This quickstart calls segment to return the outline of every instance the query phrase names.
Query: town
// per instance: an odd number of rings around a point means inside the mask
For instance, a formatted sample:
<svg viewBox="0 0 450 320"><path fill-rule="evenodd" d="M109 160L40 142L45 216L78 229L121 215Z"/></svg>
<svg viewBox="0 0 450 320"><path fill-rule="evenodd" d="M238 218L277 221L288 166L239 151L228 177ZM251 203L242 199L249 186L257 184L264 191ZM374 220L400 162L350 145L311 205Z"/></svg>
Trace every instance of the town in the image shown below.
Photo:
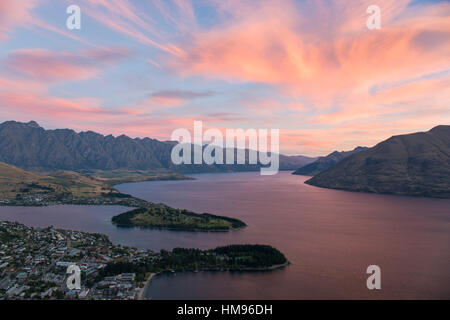
<svg viewBox="0 0 450 320"><path fill-rule="evenodd" d="M290 263L281 252L269 245L232 245L205 250L186 248L175 248L171 251L163 250L156 252L149 250L113 244L106 235L101 234L57 229L51 226L44 228L32 228L16 222L2 221L0 225L0 300L53 299L120 300L144 300L144 289L155 275L165 272L210 271L267 271L285 267ZM71 285L71 275L69 271L75 265L80 271L79 287L75 288Z"/></svg>
<svg viewBox="0 0 450 320"><path fill-rule="evenodd" d="M83 196L75 196L69 193L60 194L51 192L47 192L43 193L18 193L14 199L0 199L0 206L48 206L60 204L69 205L67 204L78 205L115 205L133 207L142 207L151 206L152 203L127 195L118 193L111 193L100 196L91 196L87 197Z"/></svg>
<svg viewBox="0 0 450 320"><path fill-rule="evenodd" d="M145 259L152 259L157 255L150 250L138 250L134 248L117 245L113 245L106 236L76 231L60 230L52 227L42 228L31 228L18 223L10 222L0 222L0 299L137 299L141 296L145 279L137 279L135 273L126 273L103 277L99 276L102 269L109 263L115 261L138 263ZM69 266L76 264L81 270L82 287L78 290L70 290L67 285L67 276L66 271Z"/></svg>

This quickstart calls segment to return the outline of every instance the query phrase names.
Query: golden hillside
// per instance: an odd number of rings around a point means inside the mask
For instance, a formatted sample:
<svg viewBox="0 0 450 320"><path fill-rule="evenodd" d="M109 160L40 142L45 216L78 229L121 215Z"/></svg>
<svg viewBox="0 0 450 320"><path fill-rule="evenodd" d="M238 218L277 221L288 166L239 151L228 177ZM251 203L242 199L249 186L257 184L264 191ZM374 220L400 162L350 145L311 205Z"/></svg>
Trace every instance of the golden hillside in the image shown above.
<svg viewBox="0 0 450 320"><path fill-rule="evenodd" d="M70 193L76 196L97 196L103 193L118 192L110 187L104 182L75 172L67 171L62 171L49 175L45 175L23 170L19 168L0 162L0 200L14 199L18 194L53 193Z"/></svg>

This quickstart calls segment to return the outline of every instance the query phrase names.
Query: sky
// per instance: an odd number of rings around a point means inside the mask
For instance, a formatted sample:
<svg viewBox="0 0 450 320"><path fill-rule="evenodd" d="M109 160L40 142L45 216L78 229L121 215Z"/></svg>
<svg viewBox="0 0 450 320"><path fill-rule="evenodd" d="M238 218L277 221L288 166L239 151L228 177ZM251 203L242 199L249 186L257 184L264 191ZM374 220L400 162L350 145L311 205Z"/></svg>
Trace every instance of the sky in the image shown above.
<svg viewBox="0 0 450 320"><path fill-rule="evenodd" d="M93 130L100 133L169 140L173 129L184 128L193 131L193 120L202 120L205 128L280 129L280 149L282 153L315 156L325 155L335 150L349 150L359 146L371 146L394 135L428 130L437 125L450 123L450 1L414 0L226 0L16 0L12 1L0 0L0 120L35 121L47 129L70 128L79 131ZM81 8L81 29L68 30L66 7L75 4ZM365 24L370 15L366 11L370 5L379 6L381 14L381 28L370 30Z"/></svg>

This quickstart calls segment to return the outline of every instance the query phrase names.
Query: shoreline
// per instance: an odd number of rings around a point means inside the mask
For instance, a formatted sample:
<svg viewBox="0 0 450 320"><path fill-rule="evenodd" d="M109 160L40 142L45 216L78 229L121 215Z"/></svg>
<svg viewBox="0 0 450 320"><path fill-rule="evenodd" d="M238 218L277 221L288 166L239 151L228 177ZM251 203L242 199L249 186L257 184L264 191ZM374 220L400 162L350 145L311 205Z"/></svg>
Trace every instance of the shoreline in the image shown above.
<svg viewBox="0 0 450 320"><path fill-rule="evenodd" d="M272 265L267 267L263 267L243 268L241 269L237 268L233 268L215 269L211 269L199 270L197 271L208 272L208 271L215 272L227 272L225 271L232 272L242 272L263 271L271 271L283 268L288 266L291 264L289 260L285 259L287 261L281 264ZM191 270L185 270L188 271L193 271ZM186 271L182 271L180 272L184 272Z"/></svg>
<svg viewBox="0 0 450 320"><path fill-rule="evenodd" d="M137 295L136 300L148 300L148 298L145 298L143 297L145 290L150 283L152 279L160 273L150 273L149 277L148 278L144 283L144 286L141 288L140 289Z"/></svg>
<svg viewBox="0 0 450 320"><path fill-rule="evenodd" d="M175 271L180 273L191 272L197 273L200 272L241 272L264 271L272 271L286 267L291 264L288 259L285 263L281 264L274 265L267 267L256 268L234 269L216 269L194 270L181 270ZM145 282L143 287L139 291L137 295L136 300L151 300L151 298L144 298L143 296L147 287L148 287L153 279L158 275L166 273L170 274L171 272L172 271L168 270L163 271L154 273L150 273L150 275Z"/></svg>
<svg viewBox="0 0 450 320"><path fill-rule="evenodd" d="M247 225L235 228L225 229L212 229L190 228L175 228L159 226L142 226L124 225L115 223L111 221L112 224L118 228L131 229L135 228L138 229L159 230L176 232L209 233L224 233L238 231L246 228ZM101 204L93 204L71 203L56 203L36 205L37 204L12 204L0 202L0 207L12 207L35 208L41 208L59 206L85 206L90 207L101 206L108 207L108 206L115 207L122 207L132 209L136 209L139 207L134 207L123 204L113 204L109 203ZM126 213L126 211L122 213Z"/></svg>
<svg viewBox="0 0 450 320"><path fill-rule="evenodd" d="M210 233L208 232L215 233L219 233L224 232L222 233L237 231L241 230L247 227L247 226L240 227L236 228L232 228L224 230L225 229L210 229L188 228L185 229L181 228L162 227L152 226L134 226L122 225L114 223L112 224L116 226L116 227L121 228L134 228L148 230L163 230L167 231L184 232L192 232L194 233L199 232Z"/></svg>

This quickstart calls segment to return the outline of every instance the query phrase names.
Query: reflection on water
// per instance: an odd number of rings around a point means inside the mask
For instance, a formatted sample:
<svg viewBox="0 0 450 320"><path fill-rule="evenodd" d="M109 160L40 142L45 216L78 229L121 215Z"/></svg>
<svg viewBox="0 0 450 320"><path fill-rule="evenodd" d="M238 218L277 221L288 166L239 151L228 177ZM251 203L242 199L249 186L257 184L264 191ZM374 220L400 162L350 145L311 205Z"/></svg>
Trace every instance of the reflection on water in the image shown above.
<svg viewBox="0 0 450 320"><path fill-rule="evenodd" d="M445 200L356 193L316 188L302 183L307 177L295 176L285 172L274 176L261 176L257 173L208 174L196 175L197 180L183 181L167 181L126 184L117 187L120 191L155 202L161 202L176 207L239 218L248 224L248 228L228 233L209 233L117 228L110 223L110 217L127 209L118 207L57 206L46 208L0 208L0 218L16 220L30 225L45 226L51 224L60 227L108 234L113 242L158 250L162 248L185 247L211 248L232 243L256 243L272 245L282 251L292 263L288 268L272 272L242 273L184 273L157 276L146 290L146 296L156 299L176 298L189 299L297 299L320 298L450 298L450 200ZM380 265L382 273L382 291L369 291L366 287L366 267L372 264Z"/></svg>

